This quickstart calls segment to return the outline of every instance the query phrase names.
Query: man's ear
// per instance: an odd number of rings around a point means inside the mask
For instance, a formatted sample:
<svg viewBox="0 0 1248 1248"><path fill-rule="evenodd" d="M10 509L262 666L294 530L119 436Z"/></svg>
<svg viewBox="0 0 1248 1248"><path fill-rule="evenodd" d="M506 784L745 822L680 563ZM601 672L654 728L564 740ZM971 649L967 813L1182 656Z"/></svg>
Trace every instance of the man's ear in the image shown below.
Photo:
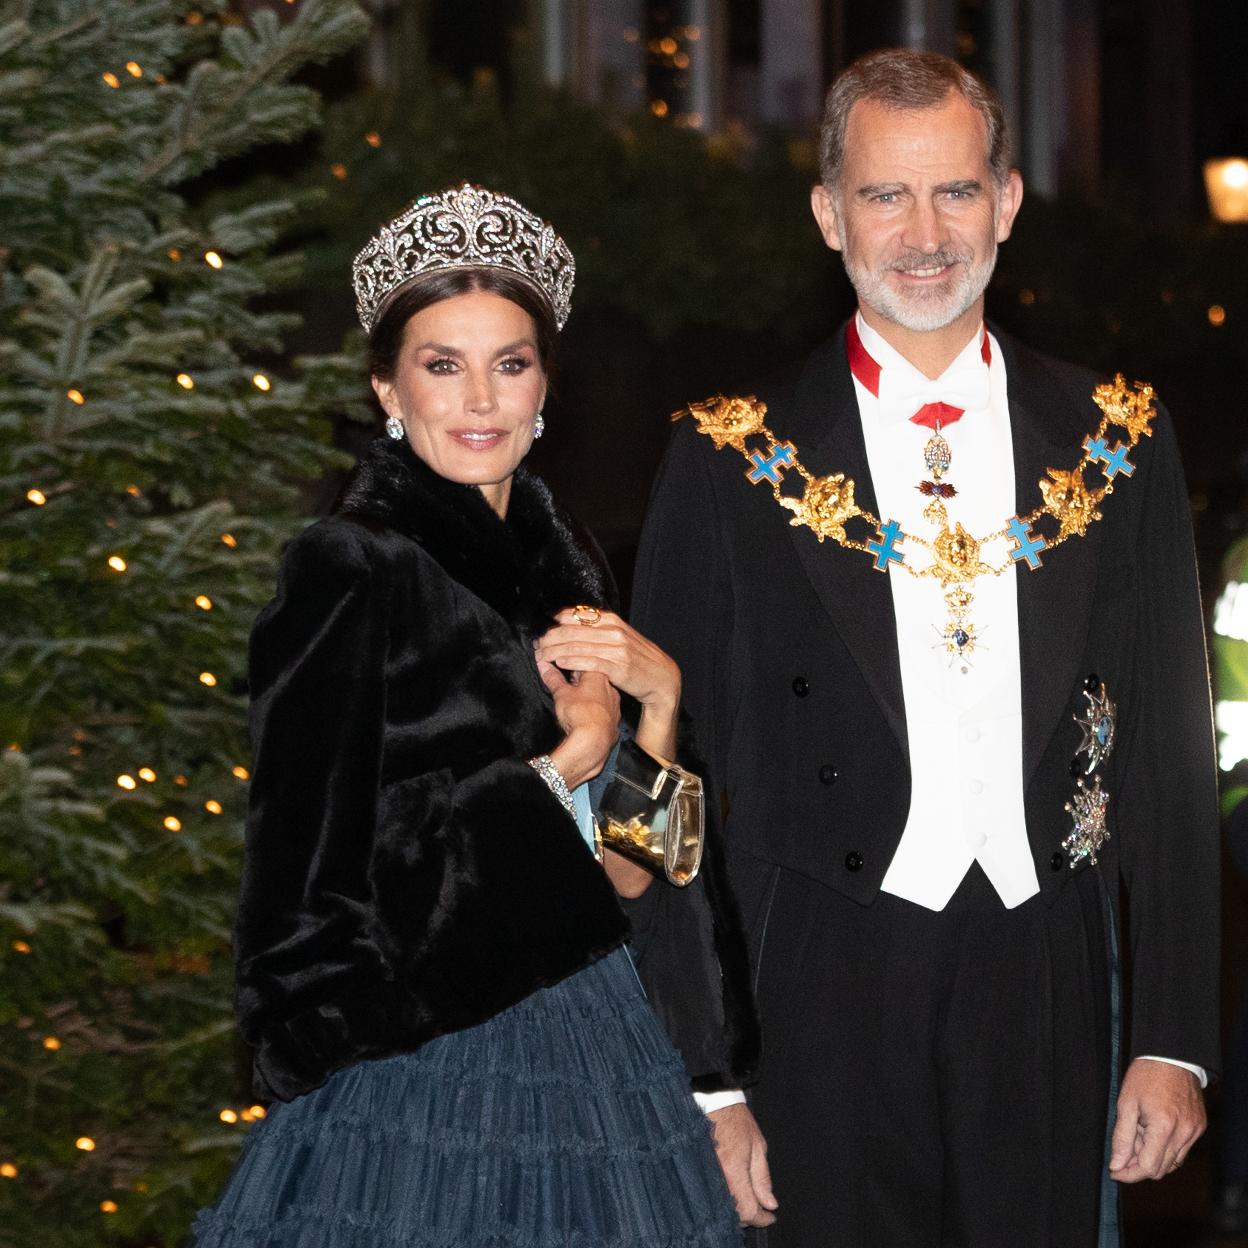
<svg viewBox="0 0 1248 1248"><path fill-rule="evenodd" d="M997 217L996 242L1001 243L1008 239L1012 230L1012 226L1021 205L1023 197L1023 183L1019 171L1013 168L1009 173L1005 184L1001 191Z"/></svg>
<svg viewBox="0 0 1248 1248"><path fill-rule="evenodd" d="M843 247L839 217L832 195L823 184L819 182L811 190L811 206L813 214L826 244L831 249L841 251Z"/></svg>

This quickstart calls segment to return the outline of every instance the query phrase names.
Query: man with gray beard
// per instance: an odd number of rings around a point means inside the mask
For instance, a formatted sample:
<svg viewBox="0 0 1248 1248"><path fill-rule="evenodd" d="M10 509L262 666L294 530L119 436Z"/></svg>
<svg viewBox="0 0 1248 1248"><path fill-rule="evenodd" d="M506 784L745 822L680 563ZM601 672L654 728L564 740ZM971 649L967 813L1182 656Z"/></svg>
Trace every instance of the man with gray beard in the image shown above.
<svg viewBox="0 0 1248 1248"><path fill-rule="evenodd" d="M981 81L941 56L893 49L861 58L838 79L828 96L812 210L827 245L840 252L859 299L857 315L794 374L745 395L690 404L656 481L638 558L633 621L681 663L684 695L726 823L731 870L749 932L764 1033L763 1075L748 1099L723 1093L705 1103L741 1216L767 1248L1092 1248L1118 1242L1117 1185L1162 1177L1179 1166L1206 1123L1201 1089L1217 1063L1218 845L1209 695L1187 499L1171 423L1150 390L1037 355L983 321L985 287L1023 199L997 101ZM681 946L656 890L637 926L640 956L680 967ZM1123 998L1120 953L1127 950L1131 994Z"/></svg>

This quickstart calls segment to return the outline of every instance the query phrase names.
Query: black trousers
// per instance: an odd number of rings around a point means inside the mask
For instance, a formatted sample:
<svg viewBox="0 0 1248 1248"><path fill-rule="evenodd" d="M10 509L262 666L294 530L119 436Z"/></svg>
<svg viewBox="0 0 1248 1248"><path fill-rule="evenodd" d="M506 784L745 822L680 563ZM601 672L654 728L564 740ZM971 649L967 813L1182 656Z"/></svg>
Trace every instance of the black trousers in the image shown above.
<svg viewBox="0 0 1248 1248"><path fill-rule="evenodd" d="M1051 909L1038 896L1008 911L976 865L944 911L936 913L885 893L866 908L800 876L780 871L760 955L758 985L765 1043L763 1075L751 1103L769 1142L769 1160L780 1207L776 1226L755 1236L758 1248L1096 1248L1110 1074L1109 967L1099 881L1092 870L1072 877Z"/></svg>

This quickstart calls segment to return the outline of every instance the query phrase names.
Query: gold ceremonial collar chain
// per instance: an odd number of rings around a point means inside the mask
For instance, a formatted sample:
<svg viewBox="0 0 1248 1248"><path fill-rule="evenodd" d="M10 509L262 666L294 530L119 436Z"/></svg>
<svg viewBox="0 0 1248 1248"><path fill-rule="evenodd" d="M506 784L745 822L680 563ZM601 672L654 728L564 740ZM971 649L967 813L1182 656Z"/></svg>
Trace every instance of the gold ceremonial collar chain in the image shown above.
<svg viewBox="0 0 1248 1248"><path fill-rule="evenodd" d="M763 422L768 407L753 396L718 396L692 404L673 415L674 420L691 414L701 433L711 437L717 450L729 445L750 462L744 476L752 484L768 483L778 504L794 513L790 525L808 527L821 543L828 537L842 547L870 555L874 569L884 572L898 566L914 577L939 580L949 614L941 633L946 652L961 659L976 648L976 627L970 618L973 582L981 576L1000 576L1021 562L1032 572L1043 566L1040 551L1053 549L1072 536L1084 536L1090 524L1103 518L1098 505L1114 491L1116 477L1132 477L1136 467L1127 456L1142 436L1152 436L1154 390L1145 382L1129 386L1120 373L1113 382L1096 386L1092 397L1103 414L1095 433L1084 438L1082 459L1069 471L1051 468L1038 484L1042 504L1025 516L1010 516L1002 528L978 538L950 519L944 501L933 497L923 514L938 530L931 539L905 532L895 519L884 522L855 502L855 482L841 473L814 477L800 462L793 444L779 441ZM981 557L981 549L998 538L1014 543L1003 561L988 564ZM796 472L805 485L801 495L782 492L786 471ZM1110 425L1124 429L1127 441L1108 442ZM1099 467L1101 477L1089 486L1086 473ZM927 555L926 562L912 561L908 556L917 549ZM763 440L767 451L747 445L747 439ZM846 527L854 522L863 536L851 537Z"/></svg>

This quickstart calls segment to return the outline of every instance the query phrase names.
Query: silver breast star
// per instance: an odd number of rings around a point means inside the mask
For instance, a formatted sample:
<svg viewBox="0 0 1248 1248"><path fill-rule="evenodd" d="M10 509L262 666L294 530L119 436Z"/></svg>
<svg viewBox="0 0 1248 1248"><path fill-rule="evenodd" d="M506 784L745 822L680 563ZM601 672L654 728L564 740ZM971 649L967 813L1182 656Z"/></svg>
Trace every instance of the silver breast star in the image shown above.
<svg viewBox="0 0 1248 1248"><path fill-rule="evenodd" d="M1063 850L1067 853L1072 869L1083 857L1088 857L1092 865L1097 864L1097 854L1110 835L1107 826L1107 809L1110 796L1102 790L1099 776L1094 776L1089 787L1081 779L1076 782L1076 790L1071 801L1065 804L1065 810L1072 815L1073 828L1062 843Z"/></svg>
<svg viewBox="0 0 1248 1248"><path fill-rule="evenodd" d="M1087 756L1083 774L1087 775L1097 770L1111 755L1115 741L1116 731L1116 706L1109 696L1105 685L1102 681L1094 691L1083 690L1089 704L1085 716L1071 716L1082 730L1083 738L1076 752L1077 757Z"/></svg>

